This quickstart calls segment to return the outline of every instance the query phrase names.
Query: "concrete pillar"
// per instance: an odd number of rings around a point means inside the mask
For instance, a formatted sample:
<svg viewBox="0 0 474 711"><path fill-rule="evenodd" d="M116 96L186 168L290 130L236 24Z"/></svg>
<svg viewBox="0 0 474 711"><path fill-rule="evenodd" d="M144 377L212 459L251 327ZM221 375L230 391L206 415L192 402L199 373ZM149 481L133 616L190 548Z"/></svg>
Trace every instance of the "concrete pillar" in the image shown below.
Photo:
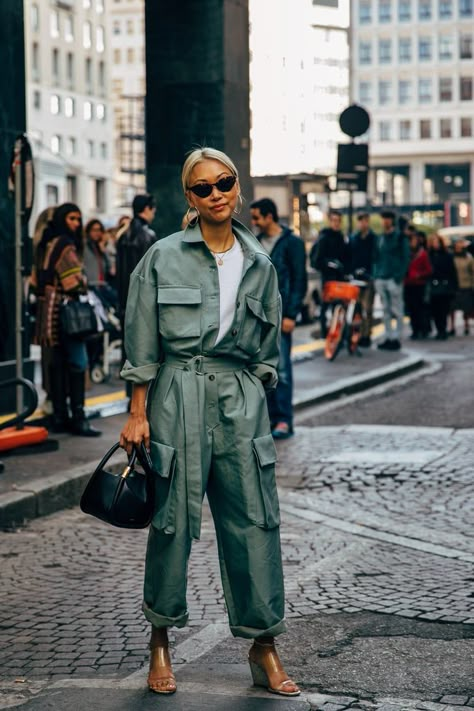
<svg viewBox="0 0 474 711"><path fill-rule="evenodd" d="M158 207L154 227L160 237L179 229L182 217L187 208L180 183L181 168L187 152L197 145L208 145L224 151L234 160L240 173L242 190L248 204L251 200L249 122L249 53L248 0L182 0L174 4L166 0L146 0L145 10L146 30L146 154L147 188L155 195ZM248 209L244 208L241 218L248 222Z"/></svg>
<svg viewBox="0 0 474 711"><path fill-rule="evenodd" d="M0 65L2 69L0 76L0 172L0 258L0 380L14 375L10 368L8 374L4 374L1 363L15 358L15 280L14 247L15 238L14 227L14 200L8 195L7 178L10 170L11 154L15 138L26 130L23 2L16 0L2 0L0 11Z"/></svg>
<svg viewBox="0 0 474 711"><path fill-rule="evenodd" d="M410 171L409 176L409 198L411 204L421 204L424 202L423 193L423 183L425 176L424 163L421 161L412 161L409 167Z"/></svg>

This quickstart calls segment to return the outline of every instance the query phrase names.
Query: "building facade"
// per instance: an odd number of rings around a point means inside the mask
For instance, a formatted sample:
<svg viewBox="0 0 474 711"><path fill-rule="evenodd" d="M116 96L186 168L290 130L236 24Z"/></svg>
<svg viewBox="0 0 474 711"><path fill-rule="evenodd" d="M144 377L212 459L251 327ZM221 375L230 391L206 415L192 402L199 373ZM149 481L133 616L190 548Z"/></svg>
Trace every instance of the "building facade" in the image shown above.
<svg viewBox="0 0 474 711"><path fill-rule="evenodd" d="M446 223L472 223L474 200L474 0L352 0L352 84L355 99L369 111L371 118L370 138L371 178L368 198L376 205L387 204L403 206L438 225L441 216Z"/></svg>
<svg viewBox="0 0 474 711"><path fill-rule="evenodd" d="M112 118L109 100L110 72L110 46L107 29L105 0L25 0L25 31L27 98L27 131L33 146L36 177L34 215L46 207L71 200L79 205L86 219L93 216L105 219L110 215L112 202L112 171L113 161Z"/></svg>
<svg viewBox="0 0 474 711"><path fill-rule="evenodd" d="M145 105L145 57L144 0L109 0L109 22L112 52L111 77L111 97L113 105L115 161L114 172L114 208L120 212L129 207L134 195L145 190Z"/></svg>

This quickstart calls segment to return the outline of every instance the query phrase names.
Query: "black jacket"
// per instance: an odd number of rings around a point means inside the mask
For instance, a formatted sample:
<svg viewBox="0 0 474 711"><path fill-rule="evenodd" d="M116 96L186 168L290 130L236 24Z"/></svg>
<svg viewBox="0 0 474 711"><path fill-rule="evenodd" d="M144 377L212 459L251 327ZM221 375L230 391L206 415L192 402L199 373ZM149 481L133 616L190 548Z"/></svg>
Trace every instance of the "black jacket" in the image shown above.
<svg viewBox="0 0 474 711"><path fill-rule="evenodd" d="M282 317L295 320L302 307L302 304L306 294L307 286L306 257L304 242L287 227L282 227L283 231L273 247L270 257L277 272L279 289L282 300ZM265 235L261 234L256 238L260 241Z"/></svg>
<svg viewBox="0 0 474 711"><path fill-rule="evenodd" d="M375 233L370 229L364 239L359 231L353 234L350 240L351 266L351 272L355 275L358 270L364 270L368 276L373 276L373 268L376 246L376 242L377 238Z"/></svg>
<svg viewBox="0 0 474 711"><path fill-rule="evenodd" d="M120 316L124 316L128 292L130 275L138 263L150 247L156 242L157 238L155 233L141 217L134 217L128 228L119 239L117 244L116 265L116 274Z"/></svg>
<svg viewBox="0 0 474 711"><path fill-rule="evenodd" d="M430 249L428 253L433 269L430 279L431 283L442 283L445 287L446 292L453 293L458 289L458 279L457 272L452 254L444 250L436 250ZM435 294L434 290L432 293Z"/></svg>
<svg viewBox="0 0 474 711"><path fill-rule="evenodd" d="M321 272L323 281L340 278L350 272L350 248L341 231L336 231L328 227L322 229L319 235L317 242L313 245L310 255L310 262L312 267ZM342 266L340 269L331 266L331 262L340 262Z"/></svg>

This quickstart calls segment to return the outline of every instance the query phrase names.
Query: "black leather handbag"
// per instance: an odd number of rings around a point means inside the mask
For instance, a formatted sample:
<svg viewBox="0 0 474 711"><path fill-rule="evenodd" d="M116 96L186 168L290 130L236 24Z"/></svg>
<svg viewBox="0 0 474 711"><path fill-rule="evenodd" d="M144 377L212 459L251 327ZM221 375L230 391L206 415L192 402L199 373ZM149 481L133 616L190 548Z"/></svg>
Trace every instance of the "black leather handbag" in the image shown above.
<svg viewBox="0 0 474 711"><path fill-rule="evenodd" d="M67 299L61 304L59 313L60 327L61 333L69 338L80 339L84 339L98 331L97 319L93 305L88 301L84 301L72 299Z"/></svg>
<svg viewBox="0 0 474 711"><path fill-rule="evenodd" d="M105 455L94 472L83 493L80 502L80 507L82 511L98 518L116 527L134 529L145 528L150 524L154 510L154 492L152 464L148 453L143 443L138 450L134 448L126 466L120 473L107 470L106 465L120 446L117 442ZM138 460L143 470L135 469Z"/></svg>

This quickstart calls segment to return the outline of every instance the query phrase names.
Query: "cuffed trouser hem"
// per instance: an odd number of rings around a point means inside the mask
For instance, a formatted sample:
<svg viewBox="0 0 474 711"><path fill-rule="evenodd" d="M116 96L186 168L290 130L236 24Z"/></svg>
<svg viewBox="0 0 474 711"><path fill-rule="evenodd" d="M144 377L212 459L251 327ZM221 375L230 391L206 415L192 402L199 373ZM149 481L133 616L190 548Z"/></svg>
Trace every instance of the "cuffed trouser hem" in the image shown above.
<svg viewBox="0 0 474 711"><path fill-rule="evenodd" d="M169 627L173 627L182 628L188 623L189 613L187 612L180 616L176 617L169 617L157 614L150 609L144 601L142 605L142 610L146 618L153 626L158 628Z"/></svg>
<svg viewBox="0 0 474 711"><path fill-rule="evenodd" d="M286 624L284 620L282 620L269 628L264 630L245 626L230 626L231 633L235 637L240 637L248 639L253 639L264 636L270 636L274 637L286 632Z"/></svg>

